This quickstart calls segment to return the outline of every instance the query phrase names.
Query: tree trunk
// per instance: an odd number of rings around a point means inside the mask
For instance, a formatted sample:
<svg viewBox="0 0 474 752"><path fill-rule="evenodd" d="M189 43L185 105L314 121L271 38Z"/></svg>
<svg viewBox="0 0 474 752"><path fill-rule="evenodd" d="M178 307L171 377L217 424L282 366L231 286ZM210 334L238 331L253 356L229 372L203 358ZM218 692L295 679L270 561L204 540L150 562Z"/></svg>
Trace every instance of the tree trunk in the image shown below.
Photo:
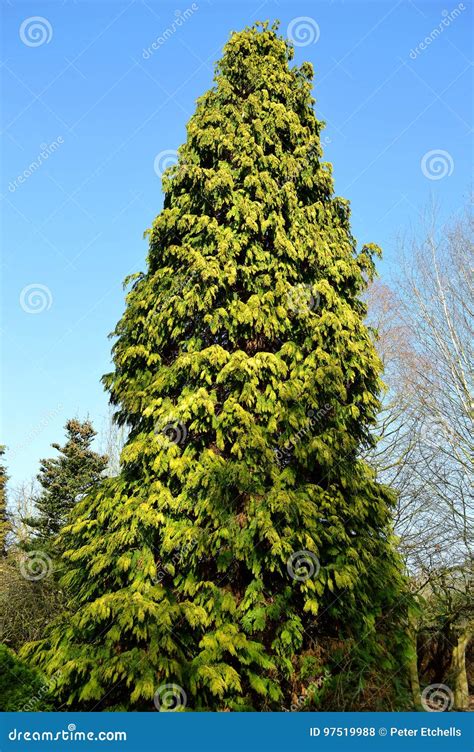
<svg viewBox="0 0 474 752"><path fill-rule="evenodd" d="M411 643L411 655L408 666L410 685L414 706L416 710L422 710L421 699L421 693L419 680L418 667L417 634L418 633L416 619L413 615L410 615L408 632Z"/></svg>
<svg viewBox="0 0 474 752"><path fill-rule="evenodd" d="M456 635L455 642L452 652L451 669L454 685L454 709L459 711L468 710L469 704L469 691L466 667L465 656L466 648L468 644L470 636L469 630L466 630L460 634Z"/></svg>

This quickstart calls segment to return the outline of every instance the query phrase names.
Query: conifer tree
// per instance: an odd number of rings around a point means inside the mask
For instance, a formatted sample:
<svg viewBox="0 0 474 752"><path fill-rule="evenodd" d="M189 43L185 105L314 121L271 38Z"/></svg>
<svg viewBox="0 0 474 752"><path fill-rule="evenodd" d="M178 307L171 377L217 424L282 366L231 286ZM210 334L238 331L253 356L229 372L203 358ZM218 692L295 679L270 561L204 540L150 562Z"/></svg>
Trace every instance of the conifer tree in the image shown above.
<svg viewBox="0 0 474 752"><path fill-rule="evenodd" d="M107 463L107 457L98 454L90 448L96 433L91 423L87 420L83 422L72 418L65 424L66 440L64 446L54 442L51 446L59 452L59 456L41 460L40 471L37 477L41 487L41 493L34 503L39 514L25 521L35 534L29 545L38 548L53 552L53 542L64 525L71 510L100 480Z"/></svg>
<svg viewBox="0 0 474 752"><path fill-rule="evenodd" d="M6 468L3 459L5 452L5 446L0 445L0 556L5 556L6 552L7 536L10 528L7 511L7 493L6 488L8 477L7 478Z"/></svg>
<svg viewBox="0 0 474 752"><path fill-rule="evenodd" d="M292 46L265 23L232 35L218 64L213 88L198 100L177 165L164 175L164 207L150 229L147 271L134 277L125 312L115 331L114 371L105 377L119 421L130 429L118 477L109 479L77 505L67 533L76 545L64 554L70 565L64 581L73 597L68 617L59 621L44 642L31 646L28 652L50 674L61 671L62 698L75 707L143 710L175 704L193 710L279 709L302 677L310 677L317 635L357 642L394 608L403 582L390 531L391 491L376 482L373 471L358 456L369 443L377 408L381 366L364 321L366 311L360 297L373 273L378 247L368 244L359 253L350 229L348 201L334 196L330 165L323 162L320 141L321 122L314 117L311 64L291 68ZM397 671L399 634L391 650L371 643L372 658Z"/></svg>

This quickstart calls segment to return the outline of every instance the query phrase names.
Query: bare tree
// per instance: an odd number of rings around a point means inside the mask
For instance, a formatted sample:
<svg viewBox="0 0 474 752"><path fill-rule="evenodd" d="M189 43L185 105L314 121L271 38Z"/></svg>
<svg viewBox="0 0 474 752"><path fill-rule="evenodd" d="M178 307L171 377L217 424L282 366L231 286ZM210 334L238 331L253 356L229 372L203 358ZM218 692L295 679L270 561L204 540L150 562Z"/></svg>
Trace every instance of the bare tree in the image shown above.
<svg viewBox="0 0 474 752"><path fill-rule="evenodd" d="M400 547L417 587L431 606L425 612L424 626L441 626L452 648L451 672L457 707L467 706L464 655L472 628L472 604L469 584L472 556L474 508L470 473L473 456L473 286L472 219L467 213L442 228L436 221L436 211L426 215L423 237L413 237L401 245L402 273L394 286L377 283L369 292L370 323L379 331L378 348L385 365L385 380L387 384L378 426L379 441L370 458L380 478L399 491L395 527L400 539Z"/></svg>
<svg viewBox="0 0 474 752"><path fill-rule="evenodd" d="M35 508L35 498L37 498L39 491L38 481L33 477L31 480L22 483L16 487L11 489L9 494L11 501L9 505L9 515L13 546L21 548L25 548L27 543L31 537L31 530L26 523L25 520L33 515Z"/></svg>
<svg viewBox="0 0 474 752"><path fill-rule="evenodd" d="M125 426L120 426L115 422L113 417L114 411L110 408L101 428L99 439L99 444L101 453L107 455L108 461L105 474L111 477L119 474L120 468L120 459L121 453L127 438L127 430Z"/></svg>

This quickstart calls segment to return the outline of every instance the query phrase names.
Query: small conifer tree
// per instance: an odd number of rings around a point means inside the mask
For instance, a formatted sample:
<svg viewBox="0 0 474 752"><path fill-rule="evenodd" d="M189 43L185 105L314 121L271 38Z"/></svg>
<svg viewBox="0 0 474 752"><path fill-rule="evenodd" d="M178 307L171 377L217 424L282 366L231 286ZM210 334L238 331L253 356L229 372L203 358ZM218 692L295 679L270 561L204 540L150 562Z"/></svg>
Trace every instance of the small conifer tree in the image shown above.
<svg viewBox="0 0 474 752"><path fill-rule="evenodd" d="M72 509L100 480L107 463L107 457L98 454L90 448L96 433L89 420L82 422L76 419L71 419L65 424L66 440L64 446L54 442L51 446L59 452L59 456L42 460L38 478L41 488L41 493L35 501L37 516L24 520L34 534L27 546L54 552L54 541L65 524Z"/></svg>

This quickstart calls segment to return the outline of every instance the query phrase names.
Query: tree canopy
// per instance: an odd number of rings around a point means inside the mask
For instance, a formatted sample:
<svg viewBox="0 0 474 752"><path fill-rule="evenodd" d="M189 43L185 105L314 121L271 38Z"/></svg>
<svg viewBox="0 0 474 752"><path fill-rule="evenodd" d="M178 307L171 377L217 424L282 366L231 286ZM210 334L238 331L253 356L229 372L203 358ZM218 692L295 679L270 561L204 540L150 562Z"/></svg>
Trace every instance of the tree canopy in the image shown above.
<svg viewBox="0 0 474 752"><path fill-rule="evenodd" d="M379 404L381 364L365 321L366 307L360 298L373 274L378 247L369 243L359 251L351 232L349 202L334 195L330 164L323 162L320 135L323 123L315 117L311 65L291 66L293 47L266 23L233 33L217 66L214 86L198 100L177 165L164 175L164 206L149 231L147 270L131 279L126 310L115 331L114 370L104 378L120 422L130 428L118 477L108 479L76 505L64 535L67 541L65 585L71 594L69 608L45 638L26 650L50 676L59 671L58 694L76 707L144 710L162 707L167 687L177 688L174 703L193 710L281 709L286 694L319 677L318 640L322 635L336 645L345 639L367 675L375 663L398 674L404 649L399 602L404 584L390 529L394 492L377 482L374 472L359 454L369 446ZM331 657L333 677L336 681L343 657L336 649Z"/></svg>

